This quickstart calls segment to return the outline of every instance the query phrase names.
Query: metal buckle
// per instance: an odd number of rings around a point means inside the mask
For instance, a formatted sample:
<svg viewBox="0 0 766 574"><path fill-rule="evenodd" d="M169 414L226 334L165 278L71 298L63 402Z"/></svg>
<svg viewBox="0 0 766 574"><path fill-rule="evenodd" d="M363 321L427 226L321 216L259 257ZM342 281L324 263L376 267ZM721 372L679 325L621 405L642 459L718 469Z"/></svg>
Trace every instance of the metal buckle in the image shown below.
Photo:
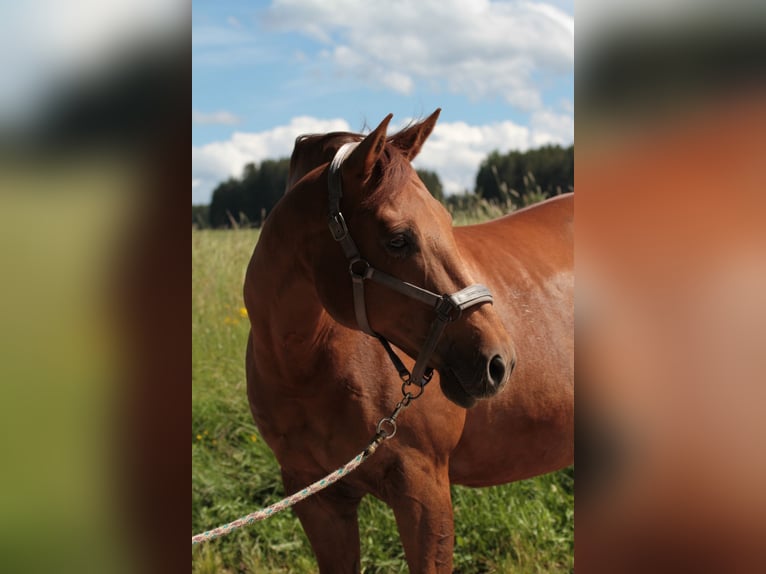
<svg viewBox="0 0 766 574"><path fill-rule="evenodd" d="M342 241L348 234L348 229L341 212L334 213L336 214L331 214L328 218L328 226L333 237L337 241Z"/></svg>

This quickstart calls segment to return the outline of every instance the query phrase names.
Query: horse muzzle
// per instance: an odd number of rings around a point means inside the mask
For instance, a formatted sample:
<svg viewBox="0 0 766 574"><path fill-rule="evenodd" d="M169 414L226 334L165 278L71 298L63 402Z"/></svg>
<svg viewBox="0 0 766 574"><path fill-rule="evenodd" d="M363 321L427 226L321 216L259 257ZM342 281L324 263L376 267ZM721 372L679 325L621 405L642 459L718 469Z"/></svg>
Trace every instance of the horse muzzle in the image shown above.
<svg viewBox="0 0 766 574"><path fill-rule="evenodd" d="M509 353L491 352L479 355L475 360L462 360L458 357L446 361L444 367L438 369L440 376L440 386L446 397L460 406L467 408L473 406L478 399L490 398L498 393L508 381L516 363L515 356Z"/></svg>

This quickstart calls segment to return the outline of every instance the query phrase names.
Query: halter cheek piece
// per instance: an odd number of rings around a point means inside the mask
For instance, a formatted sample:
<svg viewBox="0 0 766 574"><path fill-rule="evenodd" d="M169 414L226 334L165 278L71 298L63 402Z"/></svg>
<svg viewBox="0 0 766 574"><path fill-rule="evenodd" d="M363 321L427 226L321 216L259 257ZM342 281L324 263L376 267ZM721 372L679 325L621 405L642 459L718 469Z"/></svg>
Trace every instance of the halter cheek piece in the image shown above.
<svg viewBox="0 0 766 574"><path fill-rule="evenodd" d="M492 303L493 299L489 289L483 285L477 284L469 286L450 295L440 295L396 278L372 267L369 262L362 258L350 234L340 209L340 201L342 196L341 167L345 159L359 143L345 143L337 152L330 165L328 175L329 210L328 225L333 238L340 244L349 262L349 271L352 281L355 314L358 325L362 331L377 338L383 345L405 385L416 384L422 388L430 381L434 370L427 365L447 324L457 319L463 310L485 302ZM432 307L436 315L411 374L393 350L385 338L371 329L367 317L364 292L364 280L373 281Z"/></svg>

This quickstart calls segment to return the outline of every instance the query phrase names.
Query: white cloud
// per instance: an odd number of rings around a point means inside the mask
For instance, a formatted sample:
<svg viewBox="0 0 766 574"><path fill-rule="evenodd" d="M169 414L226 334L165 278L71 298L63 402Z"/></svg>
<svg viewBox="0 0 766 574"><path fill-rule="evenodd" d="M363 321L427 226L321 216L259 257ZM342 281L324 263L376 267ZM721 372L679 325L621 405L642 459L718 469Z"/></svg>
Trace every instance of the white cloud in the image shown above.
<svg viewBox="0 0 766 574"><path fill-rule="evenodd" d="M574 124L572 115L543 111L533 115L531 125L527 127L508 121L497 122L481 125L470 125L464 122L439 122L414 163L416 167L432 170L438 174L447 193L455 193L473 189L479 165L489 152L497 149L502 153L513 149L524 150L548 143L571 144L574 136ZM296 136L303 134L350 130L348 123L341 119L326 120L303 116L292 119L288 125L257 133L236 132L229 139L192 148L192 189L193 203L209 203L212 190L221 181L232 176L239 176L246 163L290 156ZM409 123L405 120L396 125L400 127Z"/></svg>
<svg viewBox="0 0 766 574"><path fill-rule="evenodd" d="M414 162L415 167L434 170L439 176L447 194L473 190L478 169L482 160L492 151L497 150L503 153L512 150L525 150L545 144L553 143L568 145L573 141L574 133L573 117L568 123L563 116L551 114L548 123L533 121L530 127L523 126L510 121L495 122L482 125L469 125L464 122L438 123L419 155Z"/></svg>
<svg viewBox="0 0 766 574"><path fill-rule="evenodd" d="M574 21L572 16L549 4L527 1L505 2L485 0L424 0L413 2L405 0L371 3L345 1L331 2L316 0L274 0L267 14L268 23L278 29L299 31L326 46L314 56L319 63L330 62L337 71L376 87L385 87L400 93L410 93L417 82L458 94L478 98L503 98L510 104L529 111L541 108L540 84L545 78L568 77L572 73L574 58Z"/></svg>
<svg viewBox="0 0 766 574"><path fill-rule="evenodd" d="M303 116L292 118L288 125L276 127L270 130L255 133L235 132L228 140L212 142L201 146L192 146L192 195L193 203L209 203L212 191L216 185L229 177L241 175L244 166L251 162L259 163L264 160L287 157L291 154L296 136L309 133L323 133L333 131L350 131L350 125L343 119L332 119L326 120Z"/></svg>
<svg viewBox="0 0 766 574"><path fill-rule="evenodd" d="M574 138L574 116L570 113L559 114L548 110L540 110L532 113L531 124L533 133L532 142L534 147L549 143L567 144L572 142Z"/></svg>
<svg viewBox="0 0 766 574"><path fill-rule="evenodd" d="M383 84L396 92L407 95L413 90L413 82L410 76L396 72L386 73L380 80Z"/></svg>
<svg viewBox="0 0 766 574"><path fill-rule="evenodd" d="M199 125L235 125L240 123L240 118L232 113L223 110L210 113L204 113L197 110L192 110L192 123Z"/></svg>

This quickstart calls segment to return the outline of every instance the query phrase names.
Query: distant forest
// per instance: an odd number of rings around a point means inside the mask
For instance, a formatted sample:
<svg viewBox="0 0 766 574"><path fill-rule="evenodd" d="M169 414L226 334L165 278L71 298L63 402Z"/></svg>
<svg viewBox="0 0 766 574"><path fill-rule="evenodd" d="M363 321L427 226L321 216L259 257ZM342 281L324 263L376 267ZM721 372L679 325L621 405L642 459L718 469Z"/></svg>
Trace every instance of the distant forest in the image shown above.
<svg viewBox="0 0 766 574"><path fill-rule="evenodd" d="M504 206L510 209L521 207L560 193L572 190L574 186L574 145L565 148L557 145L549 145L523 152L513 151L503 154L493 150L482 162L475 179L475 188L460 194L445 196L438 174L428 170L416 170L419 176L431 194L454 212L474 200L481 199ZM289 166L289 158L274 160L265 160L258 165L251 163L246 165L241 176L231 178L221 183L215 188L210 205L192 205L192 224L202 228L212 227L216 228L260 225L264 219L285 191Z"/></svg>

